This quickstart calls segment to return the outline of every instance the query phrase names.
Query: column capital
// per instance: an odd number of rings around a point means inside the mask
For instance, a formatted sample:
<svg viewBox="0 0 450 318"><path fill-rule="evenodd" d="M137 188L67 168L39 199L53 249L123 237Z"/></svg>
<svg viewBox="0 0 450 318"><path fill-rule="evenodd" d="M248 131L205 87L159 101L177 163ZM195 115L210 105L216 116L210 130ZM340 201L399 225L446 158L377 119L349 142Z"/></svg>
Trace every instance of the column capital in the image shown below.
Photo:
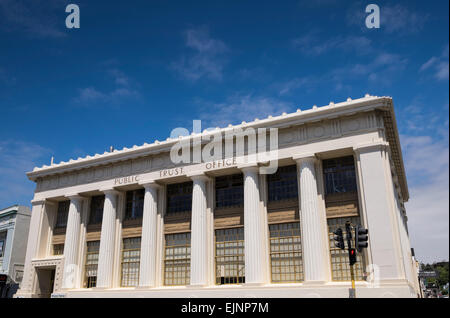
<svg viewBox="0 0 450 318"><path fill-rule="evenodd" d="M376 151L380 151L386 149L389 145L389 143L382 140L366 143L361 143L353 146L353 149L355 153L367 152Z"/></svg>
<svg viewBox="0 0 450 318"><path fill-rule="evenodd" d="M119 195L121 192L113 188L106 188L98 190L102 192L106 195Z"/></svg>
<svg viewBox="0 0 450 318"><path fill-rule="evenodd" d="M203 172L201 173L193 173L187 174L187 177L194 181L202 181L206 182L210 181L211 178L204 173Z"/></svg>
<svg viewBox="0 0 450 318"><path fill-rule="evenodd" d="M254 172L259 172L259 167L258 165L253 163L254 164L247 164L239 165L237 168L241 170L243 173Z"/></svg>
<svg viewBox="0 0 450 318"><path fill-rule="evenodd" d="M33 206L38 205L40 205L46 203L52 203L46 199L33 199L31 202L31 203Z"/></svg>
<svg viewBox="0 0 450 318"><path fill-rule="evenodd" d="M78 193L73 193L65 195L65 198L67 198L71 200L82 200L86 198L86 197L83 196Z"/></svg>
<svg viewBox="0 0 450 318"><path fill-rule="evenodd" d="M292 159L296 161L298 163L300 163L304 161L311 161L315 162L318 160L315 154L316 153L303 153L301 154L296 154L292 156Z"/></svg>
<svg viewBox="0 0 450 318"><path fill-rule="evenodd" d="M138 184L146 189L148 188L157 189L161 188L161 185L154 180L149 180L145 181L142 181L138 183Z"/></svg>

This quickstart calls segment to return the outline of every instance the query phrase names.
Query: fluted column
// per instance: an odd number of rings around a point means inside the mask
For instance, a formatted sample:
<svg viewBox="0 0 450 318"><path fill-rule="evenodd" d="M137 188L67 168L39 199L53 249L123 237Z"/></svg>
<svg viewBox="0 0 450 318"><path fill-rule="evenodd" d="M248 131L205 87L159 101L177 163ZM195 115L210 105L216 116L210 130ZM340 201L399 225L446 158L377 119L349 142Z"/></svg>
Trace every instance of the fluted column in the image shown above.
<svg viewBox="0 0 450 318"><path fill-rule="evenodd" d="M261 284L265 282L264 253L264 240L265 240L262 217L260 209L260 198L258 166L241 168L244 174L244 232L245 266L245 282L248 284Z"/></svg>
<svg viewBox="0 0 450 318"><path fill-rule="evenodd" d="M208 281L208 255L207 251L208 247L207 232L207 200L206 183L208 180L208 176L203 175L190 176L193 181L192 201L191 228L191 274L190 279L191 285L202 286L207 285Z"/></svg>
<svg viewBox="0 0 450 318"><path fill-rule="evenodd" d="M68 214L68 218L64 248L64 269L62 287L66 289L75 288L78 278L78 251L80 235L81 217L81 212L83 200L83 197L76 195L71 196L67 196L70 200L70 205Z"/></svg>
<svg viewBox="0 0 450 318"><path fill-rule="evenodd" d="M140 260L140 264L139 287L154 287L156 282L156 268L157 246L157 198L159 185L153 182L152 183L142 184L145 189L144 203L142 227L141 249Z"/></svg>
<svg viewBox="0 0 450 318"><path fill-rule="evenodd" d="M115 190L104 190L105 197L102 222L98 267L97 288L110 288L112 285L113 276L114 256L115 228L115 224L117 204L117 198L118 192Z"/></svg>
<svg viewBox="0 0 450 318"><path fill-rule="evenodd" d="M323 226L318 204L318 194L315 167L316 158L312 155L296 158L299 174L299 183L300 217L302 241L302 249L304 269L304 278L305 282L324 282L326 279L326 262L324 250L328 247L326 243L327 234L323 232Z"/></svg>

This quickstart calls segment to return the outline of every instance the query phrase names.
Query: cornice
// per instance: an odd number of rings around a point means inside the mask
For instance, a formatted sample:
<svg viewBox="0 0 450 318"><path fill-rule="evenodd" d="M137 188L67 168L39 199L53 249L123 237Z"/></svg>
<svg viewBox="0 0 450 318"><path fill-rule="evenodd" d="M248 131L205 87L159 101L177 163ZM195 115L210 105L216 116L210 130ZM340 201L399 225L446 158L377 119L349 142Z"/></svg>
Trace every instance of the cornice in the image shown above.
<svg viewBox="0 0 450 318"><path fill-rule="evenodd" d="M44 177L63 174L89 168L100 167L135 159L164 153L168 153L173 145L181 140L186 140L197 139L201 137L209 137L219 133L224 134L244 129L251 128L255 129L263 127L269 128L287 128L295 126L301 126L305 124L312 124L327 120L334 120L376 110L380 110L383 114L385 120L388 124L389 131L386 136L392 151L393 161L400 180L403 196L407 200L408 196L408 192L396 122L391 97L381 97L366 95L365 97L354 100L348 99L344 102L336 104L332 102L328 105L320 107L315 106L310 109L302 111L300 109L293 113L288 114L284 113L278 116L269 116L265 119L256 119L250 123L243 122L238 125L230 125L224 128L217 128L214 130L204 131L200 134L194 134L173 139L169 138L164 141L156 141L151 144L145 143L140 146L126 147L122 149L77 159L38 168L34 168L32 172L26 173L29 179L35 181L39 178Z"/></svg>
<svg viewBox="0 0 450 318"><path fill-rule="evenodd" d="M265 119L256 119L250 123L244 122L238 125L230 125L224 128L218 128L198 134L194 134L173 139L168 138L164 141L155 141L151 144L145 143L140 146L135 145L130 148L125 147L121 150L116 150L83 158L79 158L75 160L71 159L67 162L62 162L48 166L36 167L32 171L27 173L28 178L33 181L40 177L54 174L58 174L119 162L162 153L169 152L172 145L182 140L210 136L220 133L232 132L239 129L268 127L273 128L283 128L310 123L318 122L327 119L332 119L339 116L350 116L358 113L388 106L391 99L390 97L381 97L366 95L365 97L354 100L349 99L345 102L335 104L332 102L328 105L320 107L315 106L302 112L299 108L296 112L288 114L284 113L279 116L269 116Z"/></svg>

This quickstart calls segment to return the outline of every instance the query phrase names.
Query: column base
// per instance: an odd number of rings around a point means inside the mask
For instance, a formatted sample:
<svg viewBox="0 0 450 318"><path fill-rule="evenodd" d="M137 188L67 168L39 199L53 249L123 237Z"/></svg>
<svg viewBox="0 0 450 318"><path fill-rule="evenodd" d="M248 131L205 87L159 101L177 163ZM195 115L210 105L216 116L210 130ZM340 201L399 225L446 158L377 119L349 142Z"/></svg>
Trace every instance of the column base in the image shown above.
<svg viewBox="0 0 450 318"><path fill-rule="evenodd" d="M304 281L303 284L305 286L317 286L324 285L328 282L324 281Z"/></svg>
<svg viewBox="0 0 450 318"><path fill-rule="evenodd" d="M205 283L203 284L192 284L185 286L188 288L201 288L208 287L209 285Z"/></svg>
<svg viewBox="0 0 450 318"><path fill-rule="evenodd" d="M136 290L145 290L155 288L155 286L136 286L136 288L135 286Z"/></svg>
<svg viewBox="0 0 450 318"><path fill-rule="evenodd" d="M266 285L266 283L264 282L252 282L248 283L244 283L243 286L248 287L261 287Z"/></svg>

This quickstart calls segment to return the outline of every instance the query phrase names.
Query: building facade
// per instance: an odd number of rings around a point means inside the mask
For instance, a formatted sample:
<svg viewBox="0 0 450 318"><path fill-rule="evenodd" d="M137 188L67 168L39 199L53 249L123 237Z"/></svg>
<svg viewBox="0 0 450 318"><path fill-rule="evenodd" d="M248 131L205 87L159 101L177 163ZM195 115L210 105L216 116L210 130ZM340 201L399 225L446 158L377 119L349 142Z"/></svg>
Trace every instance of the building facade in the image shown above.
<svg viewBox="0 0 450 318"><path fill-rule="evenodd" d="M37 184L34 198L24 277L18 297L202 297L349 297L350 269L346 252L334 247L333 231L349 221L354 225L360 224L369 229L369 245L358 257L355 272L357 297L417 297L417 275L412 259L404 203L409 196L392 102L392 98L367 95L363 98L272 117L166 140L36 168L27 176ZM248 157L255 152L255 139L268 152L272 140L276 145L276 160L262 156ZM194 149L181 163L173 159L190 147L200 149L202 155L214 153L214 160L197 160ZM266 171L274 162L278 167L274 174ZM228 143L232 145L232 152L221 152ZM257 131L258 138L250 134Z"/></svg>
<svg viewBox="0 0 450 318"><path fill-rule="evenodd" d="M18 289L23 277L27 241L31 216L31 211L28 207L15 205L0 211L0 298L10 298Z"/></svg>

